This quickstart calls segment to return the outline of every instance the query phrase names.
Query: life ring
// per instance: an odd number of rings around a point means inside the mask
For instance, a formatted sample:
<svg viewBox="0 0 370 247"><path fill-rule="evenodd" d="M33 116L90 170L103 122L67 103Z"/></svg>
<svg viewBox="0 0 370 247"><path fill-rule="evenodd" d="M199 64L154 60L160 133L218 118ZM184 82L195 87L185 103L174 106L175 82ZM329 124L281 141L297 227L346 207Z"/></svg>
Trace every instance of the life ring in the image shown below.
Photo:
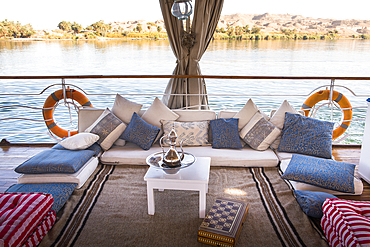
<svg viewBox="0 0 370 247"><path fill-rule="evenodd" d="M54 92L50 95L48 97L45 101L44 105L43 106L43 114L44 120L49 130L55 134L57 136L62 138L65 137L71 136L77 134L77 131L70 131L60 128L55 122L53 118L54 108L58 101L62 99L64 99L63 90L64 89L61 89ZM85 106L92 107L92 105L88 98L85 95L80 92L73 89L67 89L65 90L66 94L66 98L72 99L78 102L81 106Z"/></svg>
<svg viewBox="0 0 370 247"><path fill-rule="evenodd" d="M330 90L322 90L315 93L308 98L306 100L303 104L301 108L304 112L307 117L309 116L310 109L317 103L323 100L328 100L330 95ZM352 118L352 109L347 109L343 110L344 117L343 121L339 127L334 130L333 131L333 135L332 139L336 139L337 138L344 133L349 126L351 122ZM342 94L336 91L333 91L333 95L332 97L334 101L338 103L341 108L352 108L352 107L348 99Z"/></svg>

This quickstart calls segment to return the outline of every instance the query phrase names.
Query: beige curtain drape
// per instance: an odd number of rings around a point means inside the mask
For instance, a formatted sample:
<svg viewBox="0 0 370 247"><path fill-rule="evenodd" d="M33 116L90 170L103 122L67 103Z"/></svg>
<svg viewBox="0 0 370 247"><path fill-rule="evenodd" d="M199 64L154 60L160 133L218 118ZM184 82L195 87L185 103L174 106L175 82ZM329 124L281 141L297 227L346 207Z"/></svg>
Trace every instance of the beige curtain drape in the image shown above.
<svg viewBox="0 0 370 247"><path fill-rule="evenodd" d="M171 10L174 0L159 0L167 32L171 47L177 59L177 64L173 73L175 75L200 75L201 73L199 62L202 56L206 50L212 38L220 17L224 0L195 0L194 13L191 32L195 34L195 45L189 50L181 45L181 41L184 27L182 21L171 15ZM169 108L174 109L182 108L199 109L209 109L206 85L204 79L190 78L191 79L171 78L166 88L165 94L185 94L183 95L165 95L162 100ZM202 96L197 94L206 94Z"/></svg>

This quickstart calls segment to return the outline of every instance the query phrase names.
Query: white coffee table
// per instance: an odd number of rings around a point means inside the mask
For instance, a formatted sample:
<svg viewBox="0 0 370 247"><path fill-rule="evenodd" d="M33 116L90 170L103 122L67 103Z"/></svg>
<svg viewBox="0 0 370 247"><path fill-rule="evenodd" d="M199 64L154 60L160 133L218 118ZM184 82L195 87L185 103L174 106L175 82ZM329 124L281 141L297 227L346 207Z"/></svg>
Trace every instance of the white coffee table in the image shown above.
<svg viewBox="0 0 370 247"><path fill-rule="evenodd" d="M144 179L147 183L148 212L149 215L154 215L155 211L155 205L153 189L157 189L162 192L164 189L177 190L186 190L199 191L199 217L204 219L206 211L206 194L208 191L208 186L210 167L211 158L207 157L197 157L197 158L194 164L188 167L179 170L179 172L175 174L166 174L161 168L150 167L144 177Z"/></svg>

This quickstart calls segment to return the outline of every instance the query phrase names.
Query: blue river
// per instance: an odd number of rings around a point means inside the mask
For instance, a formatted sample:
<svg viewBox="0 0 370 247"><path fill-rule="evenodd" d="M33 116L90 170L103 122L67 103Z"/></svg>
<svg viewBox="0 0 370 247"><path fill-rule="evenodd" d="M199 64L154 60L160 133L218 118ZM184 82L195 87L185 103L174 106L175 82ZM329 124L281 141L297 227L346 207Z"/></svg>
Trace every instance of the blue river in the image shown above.
<svg viewBox="0 0 370 247"><path fill-rule="evenodd" d="M171 75L177 63L168 41L164 40L155 41L123 40L98 40L88 41L0 41L0 76L61 75ZM321 40L319 41L212 41L199 63L203 75L299 76L370 77L370 40ZM225 109L238 110L251 98L266 113L277 107L286 99L298 110L312 90L323 85L330 85L330 80L210 80L206 80L211 109L218 110ZM79 87L89 94L89 99L96 108L112 107L115 95L118 92L131 100L143 104L146 109L157 95L160 99L169 79L112 79L106 80L98 79L84 80L66 80L65 82ZM60 88L60 85L53 86L40 95L43 89L54 84L60 84L62 80L0 80L0 107L12 105L24 105L40 108L49 94ZM0 121L0 139L4 138L11 142L25 142L29 143L54 142L55 140L47 135L47 129L43 122L10 119ZM367 107L366 99L370 96L369 81L359 81L337 80L334 85L343 86L336 89L347 97L353 106ZM361 144L366 108L359 108L354 110L354 120L347 131L351 136L340 143ZM0 119L17 118L43 119L41 110L16 107L0 108ZM74 129L77 124L76 112L72 113L72 127L67 109L61 104L57 108L55 118L59 125ZM316 116L322 119L330 119L330 110L324 108ZM334 121L340 122L340 112L334 114ZM132 94L151 94L149 95L130 95ZM217 94L229 95L221 97Z"/></svg>

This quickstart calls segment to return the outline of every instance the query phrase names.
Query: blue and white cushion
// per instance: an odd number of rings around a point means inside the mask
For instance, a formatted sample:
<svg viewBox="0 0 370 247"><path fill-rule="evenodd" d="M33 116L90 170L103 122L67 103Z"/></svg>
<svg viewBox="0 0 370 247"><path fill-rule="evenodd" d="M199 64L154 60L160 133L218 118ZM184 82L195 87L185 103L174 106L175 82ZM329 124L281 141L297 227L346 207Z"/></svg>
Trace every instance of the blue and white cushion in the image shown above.
<svg viewBox="0 0 370 247"><path fill-rule="evenodd" d="M209 125L209 121L189 122L185 122L169 121L161 120L162 125L163 127L164 135L168 135L173 127L177 135L177 143L180 143L181 140L184 139L182 146L201 146L210 145L208 137Z"/></svg>
<svg viewBox="0 0 370 247"><path fill-rule="evenodd" d="M73 150L50 148L52 149L42 151L21 164L14 170L18 173L27 174L33 174L56 173L64 173L71 174L76 172L89 160L95 155L94 151L86 149L87 150ZM59 143L58 146L62 147Z"/></svg>
<svg viewBox="0 0 370 247"><path fill-rule="evenodd" d="M348 193L355 193L354 181L354 177L355 165L353 164L326 159L310 156L295 154L293 154L292 158L289 164L282 177L284 179L311 184L327 189Z"/></svg>
<svg viewBox="0 0 370 247"><path fill-rule="evenodd" d="M255 114L245 127L240 131L240 137L252 148L256 150L262 151L267 149L278 136L280 135L281 131L271 123L266 120L261 113L257 112Z"/></svg>
<svg viewBox="0 0 370 247"><path fill-rule="evenodd" d="M241 141L239 137L238 124L239 119L237 118L232 118L226 119L220 118L222 119L218 119L212 120L210 122L210 126L212 131L213 139L212 147L215 148L223 148L238 149L242 149L243 147L241 143Z"/></svg>
<svg viewBox="0 0 370 247"><path fill-rule="evenodd" d="M306 117L299 114L294 114L286 112L284 126L282 132L282 137L278 149L279 152L284 152L304 154L309 155L326 158L331 158L332 154L332 136L334 123L331 122L318 120L310 117Z"/></svg>
<svg viewBox="0 0 370 247"><path fill-rule="evenodd" d="M55 211L56 213L62 208L73 192L77 185L76 183L35 183L33 184L17 184L13 185L6 190L6 193L34 193L36 192L50 194L53 196L53 205L51 209Z"/></svg>
<svg viewBox="0 0 370 247"><path fill-rule="evenodd" d="M125 130L120 137L120 139L134 143L140 147L144 150L149 150L153 143L159 133L160 129L157 127L146 122L136 113L134 113L129 124Z"/></svg>
<svg viewBox="0 0 370 247"><path fill-rule="evenodd" d="M323 211L322 206L324 202L327 198L337 198L337 197L328 193L316 191L305 191L295 190L294 193L299 204L301 208L308 216L316 218L321 218L323 215Z"/></svg>
<svg viewBox="0 0 370 247"><path fill-rule="evenodd" d="M97 142L101 146L103 150L108 150L123 132L126 128L126 124L124 123L118 118L107 108L95 122L89 127L84 132L93 133L99 136L99 140Z"/></svg>

